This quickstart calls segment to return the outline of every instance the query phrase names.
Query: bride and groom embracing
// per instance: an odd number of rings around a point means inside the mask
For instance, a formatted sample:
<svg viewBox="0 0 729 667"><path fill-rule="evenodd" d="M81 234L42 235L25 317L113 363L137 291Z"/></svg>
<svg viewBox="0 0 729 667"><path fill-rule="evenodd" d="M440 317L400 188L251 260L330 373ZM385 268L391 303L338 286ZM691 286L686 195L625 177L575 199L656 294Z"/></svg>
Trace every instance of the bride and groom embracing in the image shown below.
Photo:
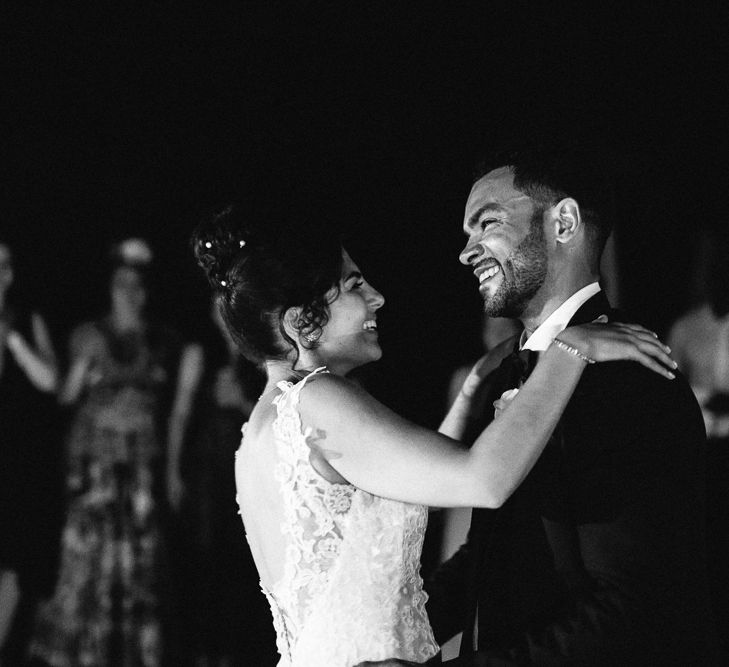
<svg viewBox="0 0 729 667"><path fill-rule="evenodd" d="M231 206L202 223L193 237L195 254L213 286L221 313L243 354L265 366L269 381L245 428L235 467L239 504L248 539L273 616L281 667L354 667L438 663L438 643L463 630L461 657L453 665L712 665L717 661L704 572L701 475L703 436L699 408L665 348L649 330L622 321L599 290L598 264L609 231L602 203L606 192L588 164L579 164L564 152L534 151L511 155L481 172L470 191L463 223L468 240L460 261L474 270L488 315L519 317L526 327L521 339L505 342L475 366L437 434L399 417L345 377L350 370L381 357L376 319L383 301L333 235L314 236L305 223L283 234L269 219ZM476 508L466 544L423 586L418 567L429 506Z"/></svg>

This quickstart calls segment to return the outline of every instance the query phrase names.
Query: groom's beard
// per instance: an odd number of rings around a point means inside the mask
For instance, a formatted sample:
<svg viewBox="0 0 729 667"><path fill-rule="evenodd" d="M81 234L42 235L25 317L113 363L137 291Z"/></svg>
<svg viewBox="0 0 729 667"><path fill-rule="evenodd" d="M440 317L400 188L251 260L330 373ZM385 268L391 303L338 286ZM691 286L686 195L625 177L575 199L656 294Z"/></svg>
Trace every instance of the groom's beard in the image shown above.
<svg viewBox="0 0 729 667"><path fill-rule="evenodd" d="M504 277L501 284L492 297L484 301L484 313L490 317L520 318L528 304L545 282L548 265L548 260L543 223L543 209L539 208L530 220L530 232L504 262L503 271Z"/></svg>

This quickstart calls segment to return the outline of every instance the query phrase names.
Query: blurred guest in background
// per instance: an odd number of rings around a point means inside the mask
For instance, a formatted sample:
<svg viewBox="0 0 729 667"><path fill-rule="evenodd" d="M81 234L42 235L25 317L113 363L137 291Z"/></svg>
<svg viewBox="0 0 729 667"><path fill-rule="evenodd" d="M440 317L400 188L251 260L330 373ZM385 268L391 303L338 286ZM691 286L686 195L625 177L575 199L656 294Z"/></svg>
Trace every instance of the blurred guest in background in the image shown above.
<svg viewBox="0 0 729 667"><path fill-rule="evenodd" d="M0 664L15 665L20 662L34 605L39 596L51 592L57 542L54 517L59 505L54 481L53 444L54 393L57 382L57 364L48 329L42 317L21 298L9 299L15 275L11 247L0 237Z"/></svg>
<svg viewBox="0 0 729 667"><path fill-rule="evenodd" d="M720 639L723 643L724 659L729 665L729 259L729 239L715 234L707 237L705 264L696 268L706 284L701 286L702 298L700 303L676 321L669 332L668 341L677 362L689 381L702 409L708 440L707 465L707 533L709 564L714 608L718 627L724 629Z"/></svg>
<svg viewBox="0 0 729 667"><path fill-rule="evenodd" d="M255 665L263 667L276 665L275 636L271 628L270 611L260 590L258 574L247 544L241 537L241 526L235 502L235 483L232 462L241 440L241 426L246 421L265 384L265 374L240 354L228 332L217 309L213 307L208 335L199 343L188 345L182 353L176 398L170 423L170 451L182 451L180 470L172 472L167 479L179 480L170 496L179 500L177 578L189 603L181 607L186 650L197 666Z"/></svg>
<svg viewBox="0 0 729 667"><path fill-rule="evenodd" d="M701 302L677 320L671 328L668 338L676 359L691 385L701 405L708 437L718 439L729 439L729 239L714 235L706 246L708 251L706 273Z"/></svg>
<svg viewBox="0 0 729 667"><path fill-rule="evenodd" d="M70 368L59 394L62 404L76 407L66 447L66 488L69 502L63 532L59 578L53 597L40 607L30 653L53 666L80 665L159 665L162 659L162 617L166 593L169 588L162 537L163 459L164 426L169 409L179 346L174 332L149 320L146 311L151 250L142 239L129 239L114 247L110 279L110 310L103 318L77 326L70 338Z"/></svg>

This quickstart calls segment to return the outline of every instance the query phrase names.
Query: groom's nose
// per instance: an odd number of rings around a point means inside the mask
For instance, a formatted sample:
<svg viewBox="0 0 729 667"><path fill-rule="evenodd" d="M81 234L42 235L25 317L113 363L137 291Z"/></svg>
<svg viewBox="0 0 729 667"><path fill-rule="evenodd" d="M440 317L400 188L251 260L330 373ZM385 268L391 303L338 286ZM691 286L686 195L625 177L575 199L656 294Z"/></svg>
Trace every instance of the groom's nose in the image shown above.
<svg viewBox="0 0 729 667"><path fill-rule="evenodd" d="M484 252L483 248L476 238L468 241L468 242L460 254L459 259L461 263L467 266L475 263Z"/></svg>

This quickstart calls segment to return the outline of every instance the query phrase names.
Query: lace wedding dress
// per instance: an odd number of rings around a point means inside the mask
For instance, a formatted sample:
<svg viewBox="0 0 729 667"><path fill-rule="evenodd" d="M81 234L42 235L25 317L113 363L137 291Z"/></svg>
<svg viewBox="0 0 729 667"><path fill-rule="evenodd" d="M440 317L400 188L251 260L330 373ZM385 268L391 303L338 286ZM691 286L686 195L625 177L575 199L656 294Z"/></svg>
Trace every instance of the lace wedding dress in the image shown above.
<svg viewBox="0 0 729 667"><path fill-rule="evenodd" d="M349 667L365 660L380 660L393 657L420 662L426 661L438 652L424 607L427 598L419 572L419 562L427 520L427 508L377 497L351 485L331 483L318 474L309 461L311 428L303 430L298 408L299 394L313 375L326 370L321 367L296 384L283 382L278 385L281 392L276 398L277 416L273 424L278 463L275 477L280 486L283 521L280 527L287 545L282 576L270 590L261 585L271 607L280 655L279 667ZM243 464L237 455L237 465Z"/></svg>

